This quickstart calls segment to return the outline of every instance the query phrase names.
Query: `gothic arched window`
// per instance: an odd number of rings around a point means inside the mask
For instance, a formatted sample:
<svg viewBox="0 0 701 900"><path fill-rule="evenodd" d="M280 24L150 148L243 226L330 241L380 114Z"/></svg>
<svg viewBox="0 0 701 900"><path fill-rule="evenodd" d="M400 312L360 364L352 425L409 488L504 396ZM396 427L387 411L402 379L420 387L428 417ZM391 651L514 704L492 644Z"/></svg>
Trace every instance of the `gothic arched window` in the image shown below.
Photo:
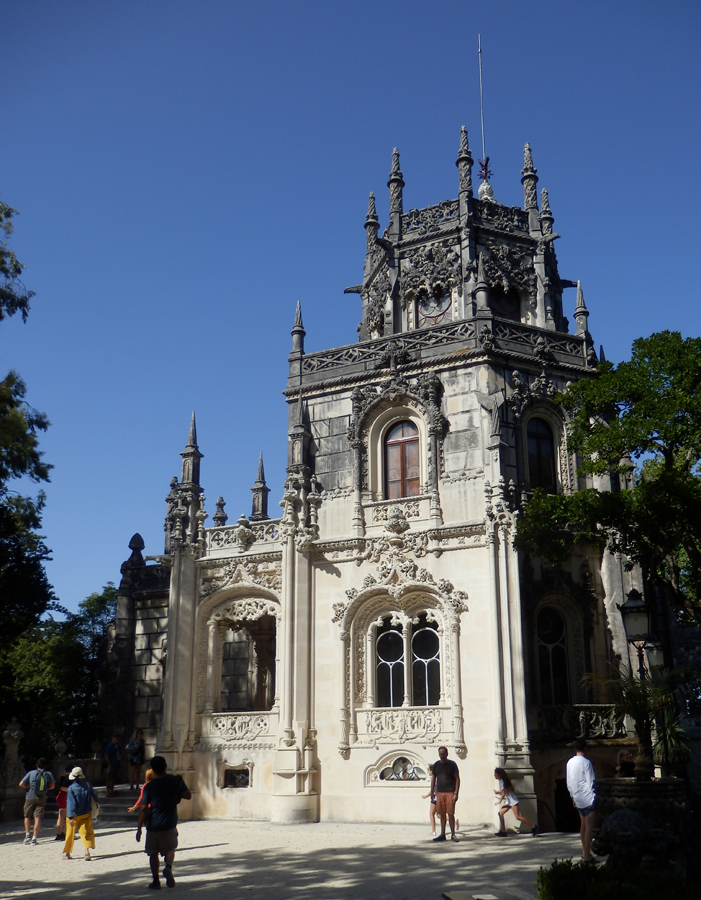
<svg viewBox="0 0 701 900"><path fill-rule="evenodd" d="M382 626L378 629L376 637L376 705L381 708L402 706L405 698L405 690L409 690L408 706L437 706L440 701L440 641L436 625L427 621L427 613L421 613L415 622L406 622L406 637L400 626L391 624L392 618L388 616L384 617ZM405 678L405 648L410 652L411 660L410 678Z"/></svg>
<svg viewBox="0 0 701 900"><path fill-rule="evenodd" d="M527 430L528 462L529 480L531 488L540 487L548 493L557 493L555 470L555 444L552 430L548 422L541 418L533 417L528 421Z"/></svg>
<svg viewBox="0 0 701 900"><path fill-rule="evenodd" d="M419 440L417 427L411 421L402 421L390 428L385 438L385 499L395 499L414 496L420 494L420 475Z"/></svg>
<svg viewBox="0 0 701 900"><path fill-rule="evenodd" d="M548 705L569 704L570 700L568 655L567 650L567 638L565 622L561 614L554 607L547 606L540 610L537 619L537 641L540 694L541 704Z"/></svg>

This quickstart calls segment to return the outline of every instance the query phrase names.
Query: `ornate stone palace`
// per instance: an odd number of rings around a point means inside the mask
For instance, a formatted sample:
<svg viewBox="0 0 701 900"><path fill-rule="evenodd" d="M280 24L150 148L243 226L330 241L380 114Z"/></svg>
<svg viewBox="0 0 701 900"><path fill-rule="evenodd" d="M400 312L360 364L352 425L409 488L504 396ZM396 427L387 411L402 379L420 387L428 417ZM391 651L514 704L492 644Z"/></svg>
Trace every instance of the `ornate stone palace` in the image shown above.
<svg viewBox="0 0 701 900"><path fill-rule="evenodd" d="M493 770L497 764L511 772L526 815L548 830L557 827L568 742L581 733L600 743L599 765L613 772L616 746L627 734L583 684L585 673L603 673L615 652L626 658L625 636L616 606L634 585L617 559L583 548L558 570L518 555L512 546L519 509L534 488L570 493L597 482L580 478L568 441L568 415L553 399L570 381L591 376L597 363L581 286L558 273L553 215L545 189L538 202L536 169L527 143L523 169L524 209L497 203L486 175L475 197L467 132L462 128L458 158L458 198L404 213L399 153L391 157L389 225L381 232L372 193L365 223L367 242L362 284L345 289L363 301L358 343L306 354L301 309L296 307L286 395L289 410L288 463L280 518L269 518L267 489L261 457L250 516L229 525L221 496L207 528L194 414L182 460L182 478L173 480L167 499L165 554L143 559L143 540L135 534L125 563L104 691L108 722L126 732L138 726L192 788L194 797L185 815L263 818L278 822L332 820L419 822L427 816L427 769L443 743L461 767L460 817L467 825L494 822ZM574 324L571 330L562 296L571 288Z"/></svg>

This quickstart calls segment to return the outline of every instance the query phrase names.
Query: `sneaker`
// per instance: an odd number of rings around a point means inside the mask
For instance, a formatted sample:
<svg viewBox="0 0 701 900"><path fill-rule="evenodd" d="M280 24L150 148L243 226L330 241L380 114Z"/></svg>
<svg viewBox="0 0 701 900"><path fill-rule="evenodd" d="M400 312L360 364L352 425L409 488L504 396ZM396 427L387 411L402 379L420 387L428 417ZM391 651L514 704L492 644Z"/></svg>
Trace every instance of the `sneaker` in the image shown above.
<svg viewBox="0 0 701 900"><path fill-rule="evenodd" d="M175 880L172 873L172 868L169 866L164 866L163 870L163 874L166 881L167 887L171 888L175 886Z"/></svg>
<svg viewBox="0 0 701 900"><path fill-rule="evenodd" d="M446 836L445 834L441 834L434 838L434 842L439 842L446 841Z"/></svg>
<svg viewBox="0 0 701 900"><path fill-rule="evenodd" d="M31 840L31 833L26 833L25 836L23 843L26 845L30 844Z"/></svg>
<svg viewBox="0 0 701 900"><path fill-rule="evenodd" d="M430 836L435 837L437 832L433 831L429 833L432 835Z"/></svg>
<svg viewBox="0 0 701 900"><path fill-rule="evenodd" d="M63 840L65 839L63 835L59 834L57 834L54 839L54 841L58 841Z"/></svg>
<svg viewBox="0 0 701 900"><path fill-rule="evenodd" d="M539 832L538 827L537 825L534 825L531 830L531 833L533 837L537 836Z"/></svg>
<svg viewBox="0 0 701 900"><path fill-rule="evenodd" d="M37 844L37 838L33 836L31 839L30 844L34 846L38 845ZM26 844L26 841L25 842Z"/></svg>
<svg viewBox="0 0 701 900"><path fill-rule="evenodd" d="M157 877L148 885L148 889L154 890L158 890L161 889L161 885L160 881Z"/></svg>
<svg viewBox="0 0 701 900"><path fill-rule="evenodd" d="M459 842L457 837L454 833L451 837L451 841L454 842Z"/></svg>
<svg viewBox="0 0 701 900"><path fill-rule="evenodd" d="M500 837L507 837L507 832L505 831L497 831L496 833L495 831L495 836Z"/></svg>

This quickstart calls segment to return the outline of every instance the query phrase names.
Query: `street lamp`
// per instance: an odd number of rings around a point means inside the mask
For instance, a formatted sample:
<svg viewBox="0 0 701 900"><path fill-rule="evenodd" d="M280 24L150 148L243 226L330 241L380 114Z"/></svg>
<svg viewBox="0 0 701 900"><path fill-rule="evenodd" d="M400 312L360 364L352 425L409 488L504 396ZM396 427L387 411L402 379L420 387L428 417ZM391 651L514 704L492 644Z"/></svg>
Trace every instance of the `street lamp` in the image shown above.
<svg viewBox="0 0 701 900"><path fill-rule="evenodd" d="M652 650L657 646L651 642L651 621L650 611L644 598L637 589L632 589L627 596L626 602L622 605L616 604L622 618L627 641L636 649L638 657L638 671L640 679L644 678L646 670L644 656L646 650Z"/></svg>

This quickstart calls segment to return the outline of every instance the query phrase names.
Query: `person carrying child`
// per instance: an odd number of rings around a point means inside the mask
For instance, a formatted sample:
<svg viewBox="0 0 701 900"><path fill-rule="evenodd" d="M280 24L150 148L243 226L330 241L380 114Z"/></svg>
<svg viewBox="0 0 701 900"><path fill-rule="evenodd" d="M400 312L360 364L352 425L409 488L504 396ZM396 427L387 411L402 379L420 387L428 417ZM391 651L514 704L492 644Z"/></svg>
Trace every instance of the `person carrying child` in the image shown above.
<svg viewBox="0 0 701 900"><path fill-rule="evenodd" d="M507 833L505 829L505 816L509 809L512 810L517 820L526 824L530 829L533 836L538 835L538 830L537 825L533 824L524 816L520 815L519 810L519 801L510 778L503 768L497 767L494 773L495 778L499 783L499 790L494 791L498 798L497 803L504 803L499 810L500 824L500 830L494 834L499 837L506 837Z"/></svg>

